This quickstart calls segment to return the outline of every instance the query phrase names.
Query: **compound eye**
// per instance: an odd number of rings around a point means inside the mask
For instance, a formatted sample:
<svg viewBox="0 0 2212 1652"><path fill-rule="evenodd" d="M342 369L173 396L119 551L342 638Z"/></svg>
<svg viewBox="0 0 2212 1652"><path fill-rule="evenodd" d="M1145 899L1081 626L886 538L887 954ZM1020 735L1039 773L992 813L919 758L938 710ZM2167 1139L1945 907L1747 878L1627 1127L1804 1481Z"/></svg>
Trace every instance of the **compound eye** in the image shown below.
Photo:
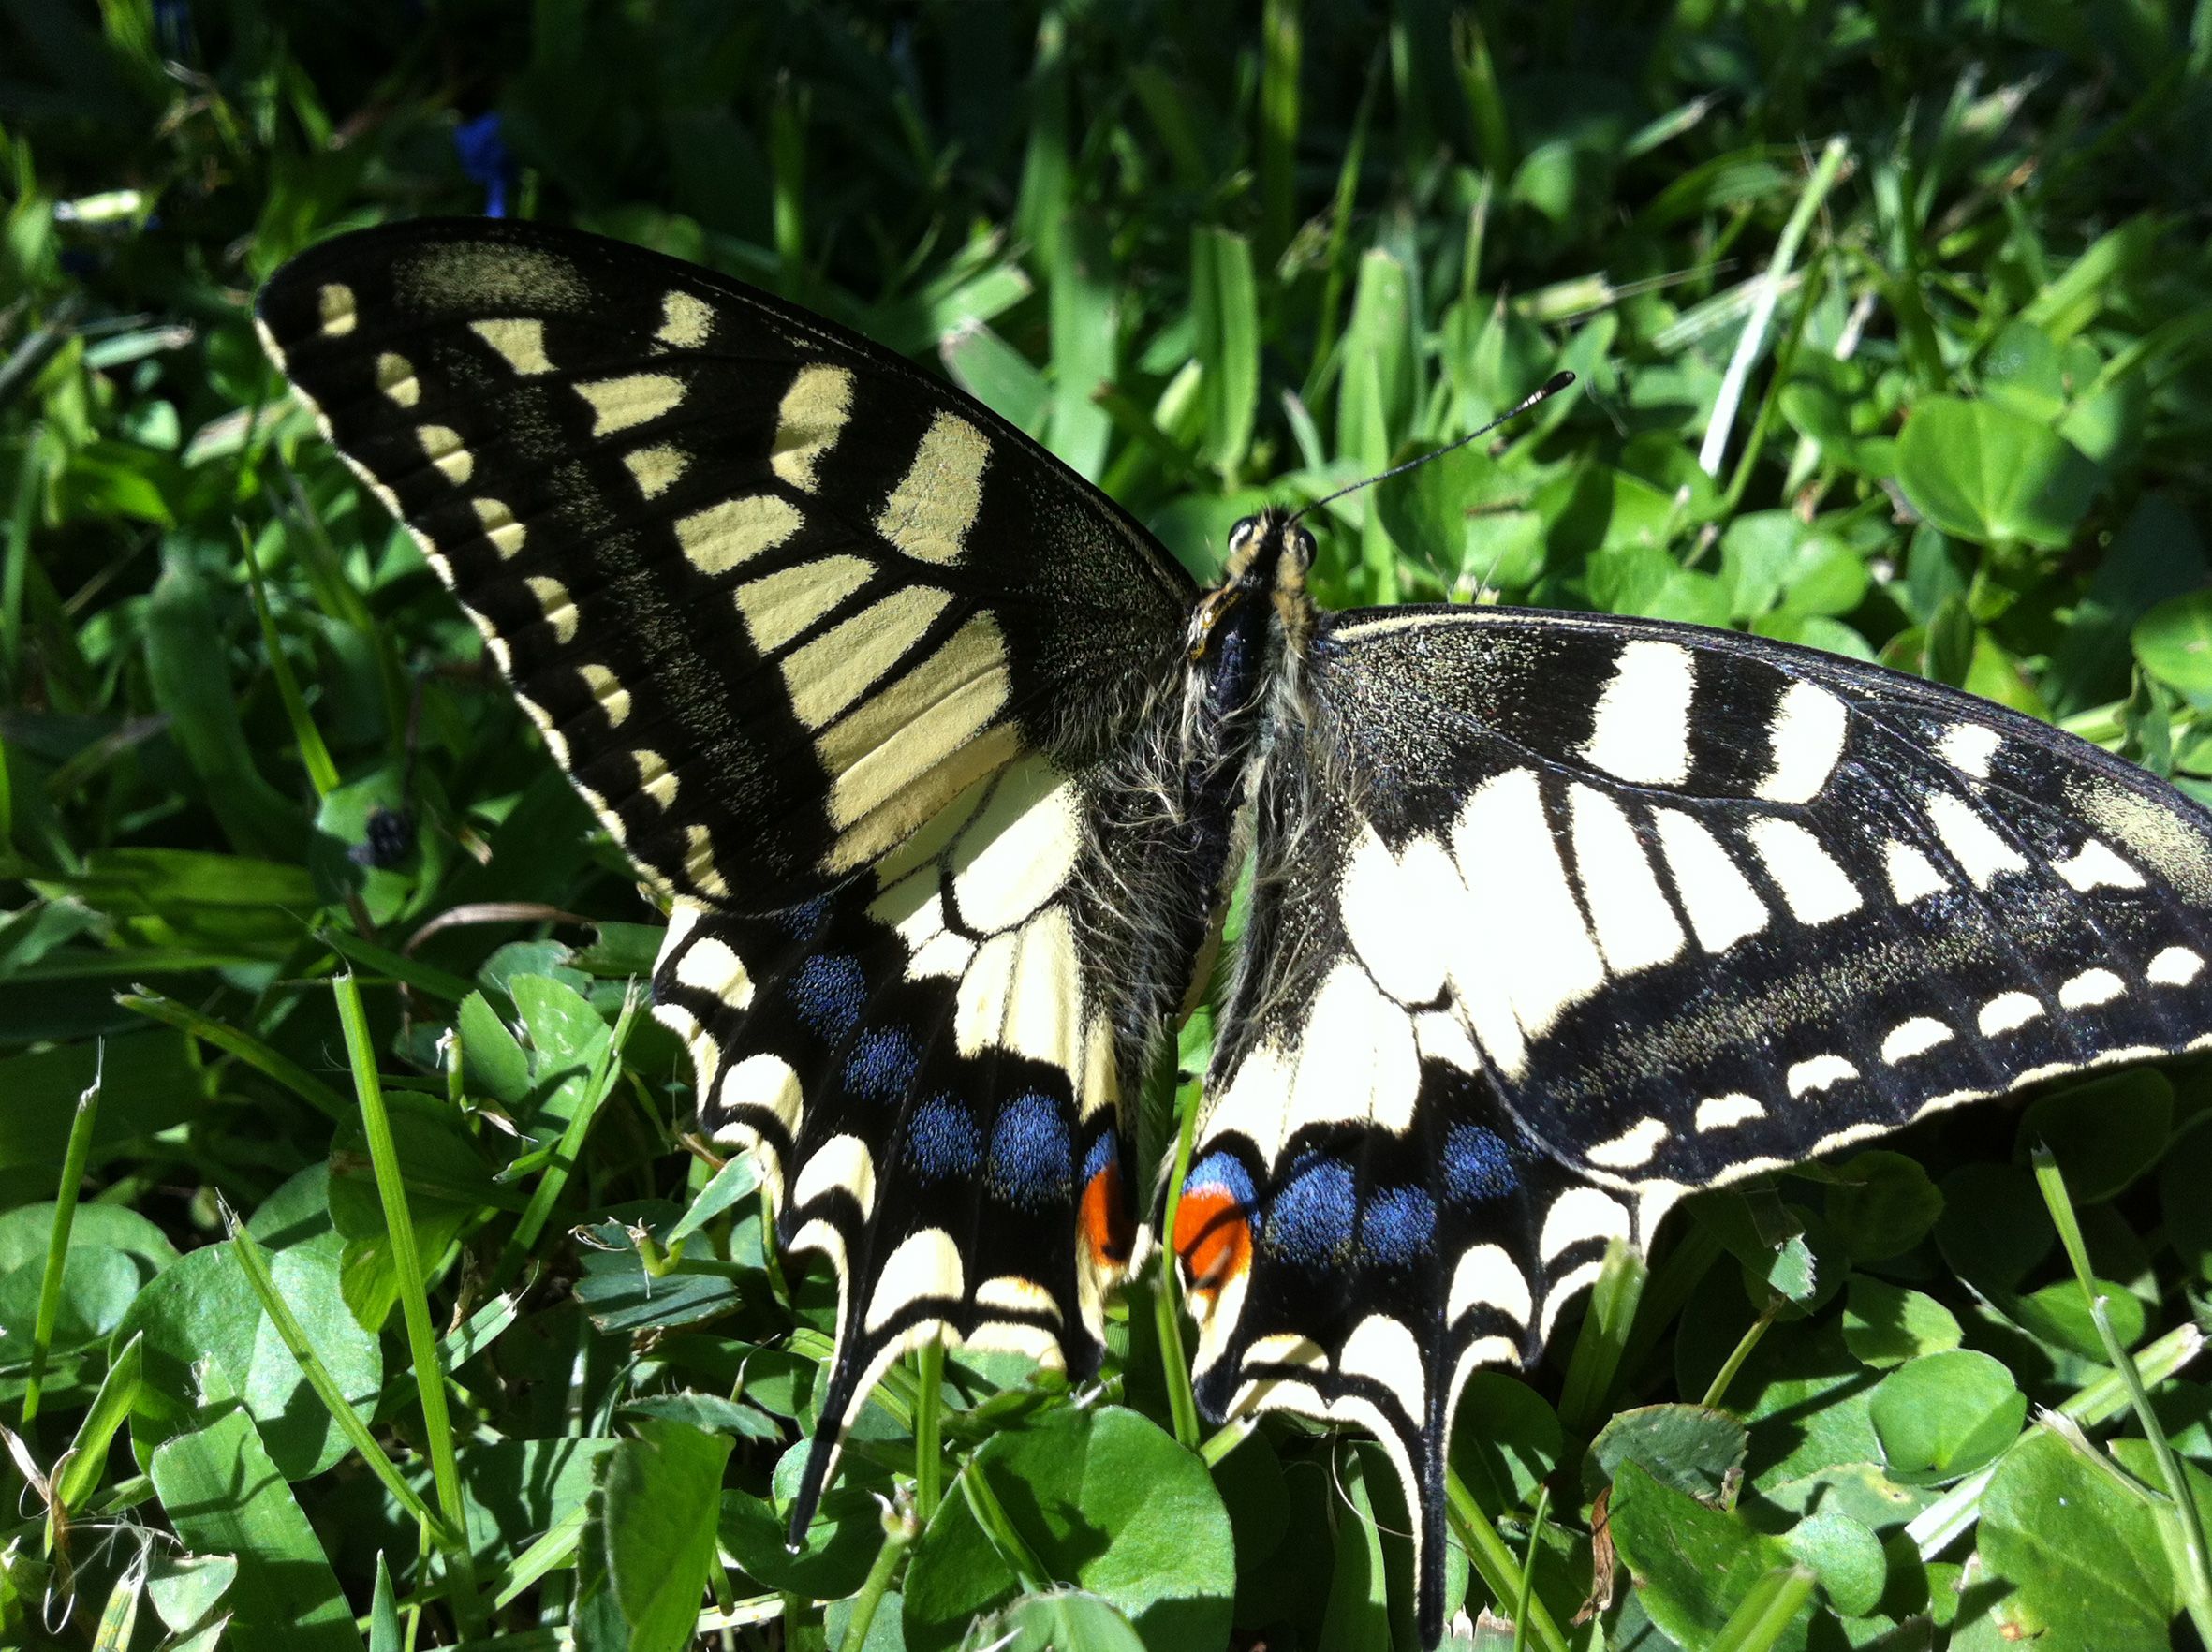
<svg viewBox="0 0 2212 1652"><path fill-rule="evenodd" d="M1242 548L1260 529L1260 521L1258 517L1247 517L1236 523L1231 530L1229 538L1230 546L1233 550Z"/></svg>

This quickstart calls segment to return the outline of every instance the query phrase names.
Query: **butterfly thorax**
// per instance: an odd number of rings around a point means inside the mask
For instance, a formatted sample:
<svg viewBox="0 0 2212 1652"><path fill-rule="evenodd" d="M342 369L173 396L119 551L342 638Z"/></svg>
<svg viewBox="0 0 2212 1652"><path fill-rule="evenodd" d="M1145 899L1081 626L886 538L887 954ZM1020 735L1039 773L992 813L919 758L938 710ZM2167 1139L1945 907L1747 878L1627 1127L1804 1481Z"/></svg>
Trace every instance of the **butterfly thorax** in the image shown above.
<svg viewBox="0 0 2212 1652"><path fill-rule="evenodd" d="M1138 715L1139 730L1090 776L1090 851L1082 859L1086 898L1080 903L1095 958L1114 960L1101 995L1114 1005L1122 1085L1141 1085L1169 1030L1203 992L1219 936L1221 915L1248 829L1240 828L1278 707L1312 625L1303 582L1312 540L1276 511L1237 524L1221 578L1190 608L1179 669L1163 672L1160 689Z"/></svg>

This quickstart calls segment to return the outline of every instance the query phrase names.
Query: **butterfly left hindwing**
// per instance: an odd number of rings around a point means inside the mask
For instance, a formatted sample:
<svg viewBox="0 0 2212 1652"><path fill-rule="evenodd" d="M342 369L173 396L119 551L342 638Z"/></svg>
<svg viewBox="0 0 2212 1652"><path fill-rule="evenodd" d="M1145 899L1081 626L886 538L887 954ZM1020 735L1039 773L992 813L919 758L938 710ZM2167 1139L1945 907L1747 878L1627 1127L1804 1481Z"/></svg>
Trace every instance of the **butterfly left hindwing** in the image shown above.
<svg viewBox="0 0 2212 1652"><path fill-rule="evenodd" d="M1173 1240L1198 1288L1200 1394L1217 1414L1279 1408L1364 1422L1383 1436L1424 1513L1423 1624L1441 1623L1442 1455L1457 1394L1476 1364L1533 1356L1615 1238L1640 1246L1678 1195L1816 1155L2044 1074L2194 1047L2212 1022L2212 819L2170 788L2085 743L1969 696L1816 652L1682 626L1525 610L1378 610L1326 617L1261 789L1246 959L1221 1030Z"/></svg>

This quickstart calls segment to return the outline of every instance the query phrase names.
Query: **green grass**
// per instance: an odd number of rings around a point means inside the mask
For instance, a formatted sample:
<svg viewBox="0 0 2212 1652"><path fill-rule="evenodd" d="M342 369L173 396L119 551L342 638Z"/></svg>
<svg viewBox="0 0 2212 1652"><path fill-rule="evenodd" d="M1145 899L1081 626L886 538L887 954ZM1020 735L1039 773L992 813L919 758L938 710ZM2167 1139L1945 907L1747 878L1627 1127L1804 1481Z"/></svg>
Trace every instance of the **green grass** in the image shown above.
<svg viewBox="0 0 2212 1652"><path fill-rule="evenodd" d="M1004 1359L892 1372L803 1553L785 1552L778 1515L828 1344L827 1281L773 1254L751 1173L686 1151L685 1063L630 996L658 930L412 547L319 443L255 347L245 302L281 259L336 227L488 202L633 238L767 285L936 364L1127 503L1201 574L1256 503L1305 499L1473 429L1562 367L1580 384L1497 438L1327 509L1317 583L1326 602L1497 598L1724 624L1904 667L2065 723L2211 797L2212 7L2167 0L1574 6L952 4L908 7L206 6L19 7L0 29L0 1643L125 1647L597 1647L951 1646L980 1607L1019 1645L1283 1648L1409 1645L1405 1512L1373 1446L1284 1421L1209 1442L1171 1376L1181 1327L1143 1291L1118 1319L1102 1398L1082 1407ZM2212 1284L2212 1068L2179 1063L1963 1111L1851 1159L1687 1203L1644 1269L1624 1258L1550 1367L1469 1386L1452 1503L1482 1648L2144 1647L2211 1633L2212 1389L2199 1380L2197 1302ZM491 112L513 160L490 184L463 169L455 127ZM351 856L380 810L411 819L413 845L389 868ZM1607 1564L1611 1605L1576 1621Z"/></svg>

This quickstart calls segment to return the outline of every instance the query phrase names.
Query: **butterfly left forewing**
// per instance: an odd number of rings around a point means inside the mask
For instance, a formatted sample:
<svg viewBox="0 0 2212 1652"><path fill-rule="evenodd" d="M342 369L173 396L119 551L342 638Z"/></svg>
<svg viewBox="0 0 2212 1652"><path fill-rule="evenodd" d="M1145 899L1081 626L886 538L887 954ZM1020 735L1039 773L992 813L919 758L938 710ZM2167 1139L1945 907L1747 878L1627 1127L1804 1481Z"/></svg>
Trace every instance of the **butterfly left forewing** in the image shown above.
<svg viewBox="0 0 2212 1652"><path fill-rule="evenodd" d="M335 446L402 521L470 612L558 760L632 857L671 893L757 912L819 893L890 849L976 779L1028 749L1085 761L1131 710L1180 633L1189 581L1113 508L979 406L860 338L732 282L632 247L524 224L438 221L369 230L324 243L281 270L260 295L258 314L273 355L316 408Z"/></svg>
<svg viewBox="0 0 2212 1652"><path fill-rule="evenodd" d="M1831 656L1690 627L1512 611L1437 610L1341 615L1323 626L1260 792L1253 908L1174 1240L1202 1292L1201 1394L1217 1409L1287 1408L1378 1425L1425 1507L1424 1626L1440 1611L1440 1472L1453 1400L1476 1364L1531 1354L1615 1239L1640 1246L1674 1198L1894 1128L1928 1111L2058 1071L2191 1047L2212 1027L2212 819L2172 789L2087 745L1970 697Z"/></svg>

